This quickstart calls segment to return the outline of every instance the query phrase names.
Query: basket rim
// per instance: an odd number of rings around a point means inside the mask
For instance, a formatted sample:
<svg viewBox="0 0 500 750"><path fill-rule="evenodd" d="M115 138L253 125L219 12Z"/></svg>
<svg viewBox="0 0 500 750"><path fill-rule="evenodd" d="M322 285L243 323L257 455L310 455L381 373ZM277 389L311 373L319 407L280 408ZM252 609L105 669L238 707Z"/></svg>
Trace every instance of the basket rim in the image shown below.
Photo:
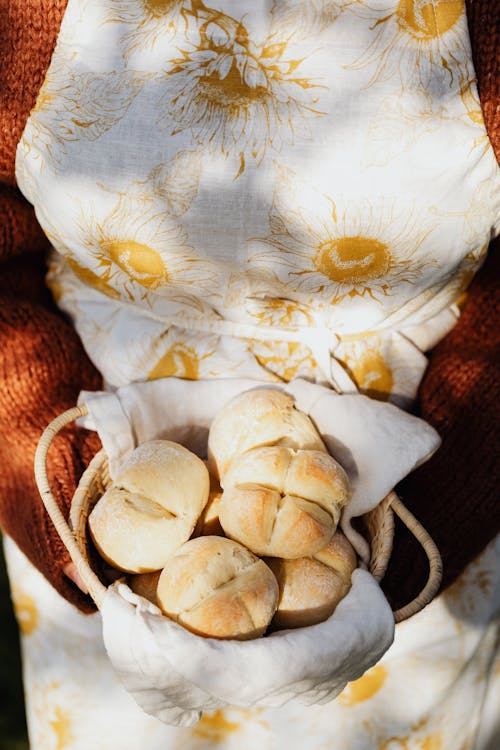
<svg viewBox="0 0 500 750"><path fill-rule="evenodd" d="M47 458L50 447L56 435L66 426L89 412L83 403L64 412L54 419L45 429L38 444L35 455L35 478L43 504L71 558L97 607L101 609L107 589L92 569L82 551L82 543L77 534L79 513L83 505L89 485L106 464L107 456L104 448L94 455L81 477L72 499L70 513L70 525L61 512L50 487L47 474ZM442 560L436 545L426 530L404 504L393 490L375 507L380 508L385 502L384 515L386 526L383 532L387 539L380 562L372 573L377 581L381 580L387 568L392 548L395 513L422 546L428 558L429 564L429 577L422 591L408 604L393 612L396 624L409 618L421 610L433 599L439 588L442 577Z"/></svg>

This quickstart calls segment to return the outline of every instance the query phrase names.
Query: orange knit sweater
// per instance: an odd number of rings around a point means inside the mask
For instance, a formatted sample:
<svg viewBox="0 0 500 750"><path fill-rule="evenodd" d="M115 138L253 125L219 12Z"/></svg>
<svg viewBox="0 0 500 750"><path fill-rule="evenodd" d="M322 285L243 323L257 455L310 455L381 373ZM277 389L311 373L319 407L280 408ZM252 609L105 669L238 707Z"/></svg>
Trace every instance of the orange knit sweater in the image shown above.
<svg viewBox="0 0 500 750"><path fill-rule="evenodd" d="M48 67L67 0L4 0L0 40L0 376L2 380L0 399L0 524L61 594L84 611L93 611L93 605L61 572L69 557L44 511L35 486L32 467L35 447L43 428L57 414L74 404L80 389L99 389L100 377L87 358L73 330L52 303L43 284L44 254L49 245L36 221L32 209L15 188L14 167L15 149ZM500 529L500 513L497 502L499 435L498 353L500 349L498 255L490 251L489 259L471 287L464 313L456 327L434 350L420 393L420 414L440 432L444 444L436 455L397 488L404 500L434 537L444 558L444 587L449 585ZM496 153L500 157L500 5L488 0L466 0L473 53L486 125ZM81 472L99 446L97 435L72 427L56 440L50 454L49 476L62 508L66 510ZM426 562L413 540L397 526L394 552L383 586L393 606L399 606L412 598L425 579Z"/></svg>

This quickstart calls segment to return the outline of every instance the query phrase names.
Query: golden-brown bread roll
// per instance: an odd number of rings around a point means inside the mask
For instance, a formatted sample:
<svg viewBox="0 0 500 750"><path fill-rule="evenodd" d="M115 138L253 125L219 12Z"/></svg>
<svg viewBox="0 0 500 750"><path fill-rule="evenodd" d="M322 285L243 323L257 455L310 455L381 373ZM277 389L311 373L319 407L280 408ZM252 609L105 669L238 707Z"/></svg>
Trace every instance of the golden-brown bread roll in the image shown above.
<svg viewBox="0 0 500 750"><path fill-rule="evenodd" d="M327 452L326 448L318 432L308 416L295 408L294 400L289 394L268 388L262 388L243 393L230 401L217 415L210 428L208 443L208 459L210 472L220 478L225 475L235 457L248 450L262 446L279 445L296 449L307 449Z"/></svg>
<svg viewBox="0 0 500 750"><path fill-rule="evenodd" d="M280 591L278 606L272 622L273 629L303 627L324 621L333 613L337 605L350 589L352 573L356 567L356 556L351 544L339 530L333 537L327 547L311 557L289 560L268 557L266 561L277 579Z"/></svg>
<svg viewBox="0 0 500 750"><path fill-rule="evenodd" d="M225 536L224 531L220 523L219 516L219 505L223 491L217 479L211 473L210 478L210 488L208 501L199 518L193 533L193 537L218 535L219 536Z"/></svg>
<svg viewBox="0 0 500 750"><path fill-rule="evenodd" d="M118 476L97 503L89 516L89 528L96 547L104 559L118 569L133 573L144 573L161 569L174 551L190 537L201 512L207 502L209 491L209 474L202 460L181 445L170 441L157 440L143 443L128 456L121 468Z"/></svg>
<svg viewBox="0 0 500 750"><path fill-rule="evenodd" d="M158 605L156 593L161 570L153 572L133 575L129 577L129 586L134 593L147 599L156 605Z"/></svg>
<svg viewBox="0 0 500 750"><path fill-rule="evenodd" d="M281 446L252 449L235 459L222 481L224 491L219 506L219 520L227 536L243 544L255 554L290 559L312 555L326 546L335 532L342 508L350 498L348 478L341 466L327 453L309 450L295 450Z"/></svg>
<svg viewBox="0 0 500 750"><path fill-rule="evenodd" d="M276 609L278 598L278 583L268 566L239 544L223 537L207 536L189 540L173 555L161 573L157 589L158 604L164 613L194 633L207 637L244 640L255 638L263 634L268 626Z"/></svg>

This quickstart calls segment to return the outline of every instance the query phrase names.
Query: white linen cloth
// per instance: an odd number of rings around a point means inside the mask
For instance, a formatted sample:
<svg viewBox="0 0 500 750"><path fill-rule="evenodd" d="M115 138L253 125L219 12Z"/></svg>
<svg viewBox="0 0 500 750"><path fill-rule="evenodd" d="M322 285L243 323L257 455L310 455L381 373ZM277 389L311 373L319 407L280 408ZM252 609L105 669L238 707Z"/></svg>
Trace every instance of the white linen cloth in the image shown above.
<svg viewBox="0 0 500 750"><path fill-rule="evenodd" d="M247 641L224 641L196 636L162 615L158 609L130 591L125 584L116 583L108 590L101 610L105 648L122 683L145 712L168 724L180 726L193 726L199 721L202 712L232 705L244 708L259 706L277 707L294 700L309 705L320 705L333 699L353 680L359 677L379 660L391 645L394 635L394 620L387 601L372 576L362 569L353 573L353 586L331 617L323 623L305 628L276 632L266 637Z"/></svg>
<svg viewBox="0 0 500 750"><path fill-rule="evenodd" d="M188 727L200 720L201 710L212 710L231 704L246 708L256 705L278 706L295 699L308 704L318 704L333 699L351 681L373 666L390 646L394 636L393 614L373 577L364 570L356 570L351 591L327 621L308 628L278 632L264 638L241 643L197 637L163 616L158 608L132 593L123 582L109 587L102 608L104 642L110 658L123 683L144 710L167 723ZM439 444L437 433L426 423L386 403L377 402L360 395L340 395L324 387L298 379L281 388L294 396L297 407L310 415L334 456L343 464L351 480L353 496L343 515L342 527L364 562L369 563L369 550L365 540L350 527L350 519L374 508L399 480L432 454ZM173 378L126 386L113 393L81 392L79 402L87 405L90 414L81 420L83 426L97 430L110 459L111 477L115 474L127 452L148 439L174 439L205 456L209 425L221 407L237 394L262 385L248 380L203 381L189 382Z"/></svg>

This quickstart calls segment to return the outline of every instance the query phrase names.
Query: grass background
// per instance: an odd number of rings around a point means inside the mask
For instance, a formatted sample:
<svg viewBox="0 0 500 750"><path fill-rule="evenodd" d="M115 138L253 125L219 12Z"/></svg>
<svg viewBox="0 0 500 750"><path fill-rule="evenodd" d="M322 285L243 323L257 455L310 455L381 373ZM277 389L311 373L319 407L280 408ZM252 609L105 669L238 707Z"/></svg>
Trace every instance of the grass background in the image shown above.
<svg viewBox="0 0 500 750"><path fill-rule="evenodd" d="M0 536L0 750L29 750L25 717L21 664L18 627L13 613L2 546Z"/></svg>

